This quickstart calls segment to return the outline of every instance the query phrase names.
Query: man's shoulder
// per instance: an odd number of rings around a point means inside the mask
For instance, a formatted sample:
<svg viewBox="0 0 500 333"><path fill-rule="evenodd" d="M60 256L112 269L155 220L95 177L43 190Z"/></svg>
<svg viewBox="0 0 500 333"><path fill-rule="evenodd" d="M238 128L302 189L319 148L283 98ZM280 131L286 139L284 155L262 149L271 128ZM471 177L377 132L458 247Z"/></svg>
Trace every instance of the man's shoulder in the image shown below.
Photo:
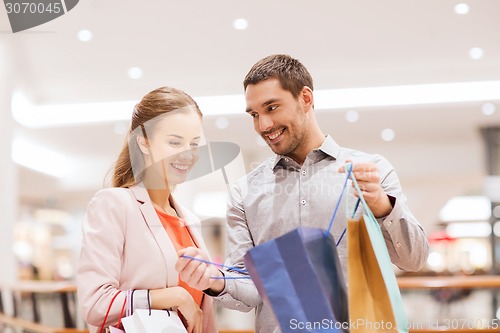
<svg viewBox="0 0 500 333"><path fill-rule="evenodd" d="M354 162L364 162L379 163L387 160L382 155L375 153L370 153L355 149L343 147L340 147L339 159L344 160L346 159L351 160Z"/></svg>
<svg viewBox="0 0 500 333"><path fill-rule="evenodd" d="M267 176L273 173L273 169L275 162L276 156L272 156L259 164L258 166L254 168L245 175L237 180L236 183L237 184L253 182L261 182L266 180Z"/></svg>

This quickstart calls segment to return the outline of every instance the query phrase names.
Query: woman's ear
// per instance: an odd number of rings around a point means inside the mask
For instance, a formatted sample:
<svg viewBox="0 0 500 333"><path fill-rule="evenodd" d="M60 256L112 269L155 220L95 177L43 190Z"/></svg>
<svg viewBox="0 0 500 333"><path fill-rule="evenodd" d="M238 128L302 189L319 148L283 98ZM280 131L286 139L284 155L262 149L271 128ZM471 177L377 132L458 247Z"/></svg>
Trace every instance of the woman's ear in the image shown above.
<svg viewBox="0 0 500 333"><path fill-rule="evenodd" d="M147 140L142 136L138 134L136 138L139 148L143 154L148 155L149 155L149 144Z"/></svg>

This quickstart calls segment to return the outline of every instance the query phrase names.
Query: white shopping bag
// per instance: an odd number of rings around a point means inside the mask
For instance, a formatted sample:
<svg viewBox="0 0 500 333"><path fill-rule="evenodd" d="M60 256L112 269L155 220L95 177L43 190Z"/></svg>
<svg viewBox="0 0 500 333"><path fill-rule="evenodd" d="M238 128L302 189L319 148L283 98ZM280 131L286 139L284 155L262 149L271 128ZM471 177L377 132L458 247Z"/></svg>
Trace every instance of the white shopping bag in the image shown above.
<svg viewBox="0 0 500 333"><path fill-rule="evenodd" d="M156 310L151 310L151 315L149 310L143 309L136 309L132 316L122 318L122 323L126 333L186 333L187 331L178 315L176 311Z"/></svg>

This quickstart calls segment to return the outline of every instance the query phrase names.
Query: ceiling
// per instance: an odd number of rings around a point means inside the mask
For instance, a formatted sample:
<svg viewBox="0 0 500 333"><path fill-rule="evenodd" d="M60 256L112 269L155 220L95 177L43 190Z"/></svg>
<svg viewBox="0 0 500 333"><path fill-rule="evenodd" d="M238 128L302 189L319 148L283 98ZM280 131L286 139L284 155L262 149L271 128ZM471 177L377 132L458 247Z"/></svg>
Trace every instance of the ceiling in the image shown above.
<svg viewBox="0 0 500 333"><path fill-rule="evenodd" d="M196 97L242 93L242 79L253 63L271 53L288 53L302 61L314 77L316 90L419 84L500 80L500 0L467 1L471 11L465 15L455 14L454 7L460 1L360 0L275 1L195 0L183 1L157 0L132 1L116 0L82 0L75 8L60 18L24 32L12 34L5 13L0 14L0 42L10 69L9 82L14 91L22 91L33 103L41 105L130 100L138 100L149 91L163 85L175 86ZM349 124L344 117L347 109L317 110L321 127L341 145L385 155L394 165L417 216L426 227L436 223L439 209L451 195L481 194L485 173L484 145L478 128L500 125L500 100L474 102L359 108L359 122ZM66 177L58 178L37 173L25 168L19 168L20 194L24 202L45 205L81 207L96 189L100 187L126 137L115 122L81 126L29 129L16 124L14 135L47 147L67 157L76 167ZM240 145L247 168L271 155L267 147L259 146L250 119L241 108L241 115L227 115L228 127L223 129L216 127L217 116L205 116L205 135L211 141L231 141ZM379 137L383 128L392 128L396 135L394 141L386 142ZM127 75L128 68L136 66L144 71L141 79L130 79ZM77 34L81 29L89 29L94 37L88 42L78 41ZM233 29L233 20L244 17L249 23L246 30ZM481 112L483 102L492 102L498 109L488 116ZM481 47L485 55L480 59L471 59L469 49Z"/></svg>

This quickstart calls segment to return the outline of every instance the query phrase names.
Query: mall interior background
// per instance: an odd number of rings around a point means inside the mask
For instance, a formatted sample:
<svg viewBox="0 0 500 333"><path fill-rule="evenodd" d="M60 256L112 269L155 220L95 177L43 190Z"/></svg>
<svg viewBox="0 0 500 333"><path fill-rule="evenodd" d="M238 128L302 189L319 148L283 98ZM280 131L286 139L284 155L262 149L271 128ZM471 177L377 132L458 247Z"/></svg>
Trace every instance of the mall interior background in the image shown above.
<svg viewBox="0 0 500 333"><path fill-rule="evenodd" d="M500 43L500 2L496 0L466 1L355 0L287 1L163 1L81 0L77 7L63 17L25 32L11 34L6 14L0 13L0 160L1 200L0 247L1 285L27 279L74 280L81 236L81 225L86 206L93 194L105 185L112 165L124 142L132 105L152 89L168 84L184 90L201 102L206 140L236 143L242 151L226 169L232 181L272 155L254 131L242 98L242 79L253 63L271 53L287 53L301 60L313 75L318 96L316 114L324 132L330 134L340 145L383 155L395 166L412 209L430 237L431 255L420 275L497 274L498 260L496 243L500 233L500 210L495 204L500 201ZM224 219L226 187L221 169L179 187L179 198L203 219L203 229L214 258L221 261L224 255ZM409 315L413 320L426 321L441 317L493 318L500 315L494 306L496 295L481 290L462 294L458 291L454 299L439 293L404 293ZM220 310L221 323L228 328L251 328L252 315ZM422 303L433 305L422 309Z"/></svg>

